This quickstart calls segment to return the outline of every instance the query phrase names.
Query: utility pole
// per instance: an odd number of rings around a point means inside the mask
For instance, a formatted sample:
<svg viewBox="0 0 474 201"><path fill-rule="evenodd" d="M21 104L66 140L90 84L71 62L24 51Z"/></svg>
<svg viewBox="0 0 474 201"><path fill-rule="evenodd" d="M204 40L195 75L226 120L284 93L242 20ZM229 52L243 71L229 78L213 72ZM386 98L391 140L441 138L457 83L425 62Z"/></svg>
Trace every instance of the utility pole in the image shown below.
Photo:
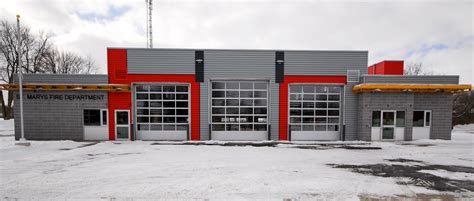
<svg viewBox="0 0 474 201"><path fill-rule="evenodd" d="M152 10L153 6L152 4L152 0L145 0L147 8L147 21L147 48L153 48L153 43L152 26Z"/></svg>
<svg viewBox="0 0 474 201"><path fill-rule="evenodd" d="M20 15L16 15L17 21L17 37L18 47L17 51L18 55L17 54L18 70L19 88L19 92L20 98L19 96L20 104L20 119L21 137L19 141L14 144L18 145L27 146L30 146L30 143L26 141L24 133L24 123L23 102L23 89L22 78L21 57L21 40L20 19Z"/></svg>

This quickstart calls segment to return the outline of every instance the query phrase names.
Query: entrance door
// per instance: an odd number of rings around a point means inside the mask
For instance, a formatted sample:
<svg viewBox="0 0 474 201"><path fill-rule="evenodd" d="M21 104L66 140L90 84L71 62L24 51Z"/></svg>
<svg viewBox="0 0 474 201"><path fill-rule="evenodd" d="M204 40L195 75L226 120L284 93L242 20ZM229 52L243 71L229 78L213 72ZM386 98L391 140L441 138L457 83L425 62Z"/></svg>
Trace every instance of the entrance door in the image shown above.
<svg viewBox="0 0 474 201"><path fill-rule="evenodd" d="M340 140L341 110L341 86L308 85L289 85L289 120L290 140Z"/></svg>
<svg viewBox="0 0 474 201"><path fill-rule="evenodd" d="M394 140L395 138L395 111L382 111L382 140Z"/></svg>
<svg viewBox="0 0 474 201"><path fill-rule="evenodd" d="M144 84L136 85L135 90L135 114L137 125L137 140L185 140L189 139L190 105L189 84L167 84L153 83L151 84Z"/></svg>
<svg viewBox="0 0 474 201"><path fill-rule="evenodd" d="M115 130L116 140L128 140L130 135L130 119L129 110L115 110Z"/></svg>
<svg viewBox="0 0 474 201"><path fill-rule="evenodd" d="M431 121L431 112L430 110L426 110L424 111L414 111L413 114L413 134L412 138L413 140L422 139L430 139Z"/></svg>

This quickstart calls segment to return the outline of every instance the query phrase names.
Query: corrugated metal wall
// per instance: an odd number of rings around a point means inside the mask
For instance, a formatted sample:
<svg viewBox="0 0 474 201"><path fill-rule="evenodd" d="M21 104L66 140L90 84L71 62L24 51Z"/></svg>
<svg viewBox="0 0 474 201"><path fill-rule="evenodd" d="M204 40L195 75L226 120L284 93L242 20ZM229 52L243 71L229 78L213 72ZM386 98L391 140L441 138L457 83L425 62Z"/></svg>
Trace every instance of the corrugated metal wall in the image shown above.
<svg viewBox="0 0 474 201"><path fill-rule="evenodd" d="M155 49L127 49L127 65L129 74L194 74L195 68L195 50L187 50Z"/></svg>
<svg viewBox="0 0 474 201"><path fill-rule="evenodd" d="M403 75L405 76L384 75L386 76L378 75L363 75L362 78L362 83L405 83L428 84L458 84L459 82L459 76L455 75L439 75L415 76L411 76Z"/></svg>
<svg viewBox="0 0 474 201"><path fill-rule="evenodd" d="M285 75L347 75L347 70L360 70L360 75L367 74L368 58L368 51L285 51ZM357 95L352 93L352 87L359 83L356 82L350 82L345 87L344 98L343 115L345 126L345 140L357 140L357 112L358 102Z"/></svg>
<svg viewBox="0 0 474 201"><path fill-rule="evenodd" d="M209 139L209 93L209 81L221 79L225 80L232 79L253 79L268 80L270 81L269 92L270 93L269 102L270 109L269 114L271 126L271 139L278 140L278 127L279 123L278 119L279 109L279 87L277 83L275 83L275 51L263 51L241 50L208 50L203 54L205 55L204 76L205 82L201 83L201 139L205 140Z"/></svg>
<svg viewBox="0 0 474 201"><path fill-rule="evenodd" d="M42 83L53 84L107 84L108 82L108 77L107 75L89 74L23 74L23 83L34 83L38 84ZM15 77L15 81L17 84L17 77Z"/></svg>
<svg viewBox="0 0 474 201"><path fill-rule="evenodd" d="M368 51L285 51L285 75L346 75L348 70L361 70L361 75L367 73L367 67Z"/></svg>

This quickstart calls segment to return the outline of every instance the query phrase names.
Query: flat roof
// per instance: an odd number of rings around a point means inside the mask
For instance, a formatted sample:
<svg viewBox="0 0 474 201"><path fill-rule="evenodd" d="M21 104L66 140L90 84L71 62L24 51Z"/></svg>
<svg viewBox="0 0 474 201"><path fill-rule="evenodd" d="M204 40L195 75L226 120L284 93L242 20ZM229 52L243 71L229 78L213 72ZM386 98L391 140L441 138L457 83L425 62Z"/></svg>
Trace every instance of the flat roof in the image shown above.
<svg viewBox="0 0 474 201"><path fill-rule="evenodd" d="M296 52L362 52L368 52L368 50L326 50L298 49L239 49L225 48L221 49L217 48L149 48L129 47L107 47L107 49L127 49L148 50L189 50L216 51L275 51Z"/></svg>

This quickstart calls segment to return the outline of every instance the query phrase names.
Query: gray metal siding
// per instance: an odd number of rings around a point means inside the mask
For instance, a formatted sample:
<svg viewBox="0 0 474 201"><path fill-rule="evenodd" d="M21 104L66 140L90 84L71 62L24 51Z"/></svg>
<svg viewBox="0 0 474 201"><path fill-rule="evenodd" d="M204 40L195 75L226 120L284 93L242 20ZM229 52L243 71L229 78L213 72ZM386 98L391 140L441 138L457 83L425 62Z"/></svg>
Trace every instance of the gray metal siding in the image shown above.
<svg viewBox="0 0 474 201"><path fill-rule="evenodd" d="M344 88L344 95L343 118L344 126L345 124L344 131L344 140L358 140L357 130L358 120L357 112L358 104L358 99L357 94L352 93L352 87L358 84L358 83L353 82L355 83L348 83Z"/></svg>
<svg viewBox="0 0 474 201"><path fill-rule="evenodd" d="M180 50L158 49L127 49L127 65L129 74L195 74L195 63L194 59L195 55L195 50Z"/></svg>
<svg viewBox="0 0 474 201"><path fill-rule="evenodd" d="M391 75L363 75L362 78L362 83L396 83L419 84L458 84L459 82L459 76L440 75L440 76L435 75L433 76L409 76L405 75L401 76Z"/></svg>
<svg viewBox="0 0 474 201"><path fill-rule="evenodd" d="M210 140L209 135L209 115L210 115L208 95L210 93L208 92L209 88L208 81L200 83L200 140Z"/></svg>
<svg viewBox="0 0 474 201"><path fill-rule="evenodd" d="M269 115L271 127L271 139L278 140L279 128L279 85L275 81L275 51L230 50L210 50L205 52L205 59L204 70L205 82L201 83L201 139L204 140L209 139L209 116L210 114L208 102L209 96L209 80L252 79L268 80L270 81L269 92L269 98L270 104Z"/></svg>
<svg viewBox="0 0 474 201"><path fill-rule="evenodd" d="M285 51L285 75L332 75L347 76L348 72L347 70L359 70L360 74L367 74L368 58L368 51ZM357 114L358 100L357 95L352 93L352 87L359 83L357 82L350 82L345 86L343 115L343 119L345 127L345 136L344 140L358 140L357 131L358 119Z"/></svg>
<svg viewBox="0 0 474 201"><path fill-rule="evenodd" d="M84 135L83 118L83 109L107 109L107 103L108 97L106 92L76 91L78 92L56 91L41 92L24 91L24 120L25 138L31 140L83 140ZM28 94L43 95L104 95L104 100L54 100L50 99L46 100L31 100L26 98ZM20 138L20 107L14 107L15 135L16 140ZM19 101L15 95L15 102Z"/></svg>
<svg viewBox="0 0 474 201"><path fill-rule="evenodd" d="M348 70L360 70L360 74L367 74L367 69L368 51L285 51L285 75L346 75Z"/></svg>
<svg viewBox="0 0 474 201"><path fill-rule="evenodd" d="M23 83L27 84L28 83L54 84L108 84L108 75L88 74L23 74ZM18 77L15 77L15 82L18 83Z"/></svg>

